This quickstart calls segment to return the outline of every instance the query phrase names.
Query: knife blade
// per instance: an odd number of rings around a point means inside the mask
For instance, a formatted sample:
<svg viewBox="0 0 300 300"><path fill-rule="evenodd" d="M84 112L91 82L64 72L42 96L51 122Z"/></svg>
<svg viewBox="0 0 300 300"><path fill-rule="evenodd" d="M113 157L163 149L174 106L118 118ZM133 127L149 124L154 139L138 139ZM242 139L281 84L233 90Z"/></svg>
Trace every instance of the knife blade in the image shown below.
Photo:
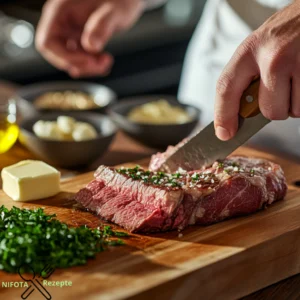
<svg viewBox="0 0 300 300"><path fill-rule="evenodd" d="M222 160L243 144L256 133L271 121L267 119L260 113L258 102L259 78L252 82L242 95L239 114L239 125L237 133L234 138L227 141L221 141L215 136L214 121L206 127L173 153L162 165L160 169L163 171L171 173L176 171L180 167L185 170L192 170L199 169L204 166L208 166L218 160Z"/></svg>

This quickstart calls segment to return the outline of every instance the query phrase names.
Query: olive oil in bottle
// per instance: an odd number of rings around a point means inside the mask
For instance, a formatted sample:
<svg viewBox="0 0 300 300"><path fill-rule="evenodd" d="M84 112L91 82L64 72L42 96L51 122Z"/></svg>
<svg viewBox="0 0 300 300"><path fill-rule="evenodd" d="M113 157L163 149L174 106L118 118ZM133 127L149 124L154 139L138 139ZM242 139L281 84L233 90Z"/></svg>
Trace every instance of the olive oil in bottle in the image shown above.
<svg viewBox="0 0 300 300"><path fill-rule="evenodd" d="M19 129L16 123L16 104L14 100L8 100L0 99L0 154L1 154L7 151L13 146L17 139L19 134Z"/></svg>
<svg viewBox="0 0 300 300"><path fill-rule="evenodd" d="M19 134L19 129L16 123L11 123L7 120L1 120L1 114L0 116L0 154L5 152L7 151L13 146L17 139Z"/></svg>

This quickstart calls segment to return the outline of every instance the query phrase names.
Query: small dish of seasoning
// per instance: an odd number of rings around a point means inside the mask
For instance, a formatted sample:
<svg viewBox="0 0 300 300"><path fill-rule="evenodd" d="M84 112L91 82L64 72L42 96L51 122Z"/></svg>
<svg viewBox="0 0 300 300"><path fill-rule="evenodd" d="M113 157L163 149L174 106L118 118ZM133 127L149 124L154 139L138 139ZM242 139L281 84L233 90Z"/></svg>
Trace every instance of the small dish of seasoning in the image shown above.
<svg viewBox="0 0 300 300"><path fill-rule="evenodd" d="M36 112L46 111L57 112L91 111L105 112L108 107L116 101L117 97L114 91L108 87L95 83L68 81L62 81L60 82L51 82L39 83L26 86L18 90L14 98L27 101Z"/></svg>
<svg viewBox="0 0 300 300"><path fill-rule="evenodd" d="M55 92L47 92L39 96L35 99L33 103L38 109L45 110L86 110L98 108L100 106L105 106L107 103L106 99L102 99L102 104L100 99L99 103L97 103L95 97L89 94L79 91L57 91Z"/></svg>
<svg viewBox="0 0 300 300"><path fill-rule="evenodd" d="M199 123L201 112L197 107L180 103L173 95L142 95L129 98L123 99L108 109L108 113L114 122L128 135L140 142L148 146L158 149L164 149L170 145L175 145L188 136L189 136Z"/></svg>

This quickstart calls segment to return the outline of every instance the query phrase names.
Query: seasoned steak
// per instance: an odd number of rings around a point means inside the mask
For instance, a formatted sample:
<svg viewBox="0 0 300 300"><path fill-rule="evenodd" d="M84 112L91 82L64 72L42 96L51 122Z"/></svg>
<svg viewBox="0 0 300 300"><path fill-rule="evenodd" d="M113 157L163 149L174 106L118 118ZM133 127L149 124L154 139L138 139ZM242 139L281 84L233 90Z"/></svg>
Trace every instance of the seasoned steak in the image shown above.
<svg viewBox="0 0 300 300"><path fill-rule="evenodd" d="M284 198L287 188L283 172L279 165L260 159L237 157L233 157L222 162L215 162L211 167L190 172L180 170L173 174L146 171L138 167L131 169L115 169L103 166L99 167L95 174L95 179L77 194L75 199L86 208L94 212L102 218L115 223L132 232L158 232L177 229L181 230L189 225L200 224L205 225L217 222L231 217L253 213L274 202Z"/></svg>
<svg viewBox="0 0 300 300"><path fill-rule="evenodd" d="M157 231L168 224L167 218L172 215L182 200L184 195L183 189L176 187L163 186L156 184L145 183L143 177L147 177L154 181L155 174L135 168L130 170L126 169L116 170L105 166L100 166L95 174L95 179L77 194L75 199L79 202L86 208L94 212L104 219L115 223L125 228L130 231Z"/></svg>

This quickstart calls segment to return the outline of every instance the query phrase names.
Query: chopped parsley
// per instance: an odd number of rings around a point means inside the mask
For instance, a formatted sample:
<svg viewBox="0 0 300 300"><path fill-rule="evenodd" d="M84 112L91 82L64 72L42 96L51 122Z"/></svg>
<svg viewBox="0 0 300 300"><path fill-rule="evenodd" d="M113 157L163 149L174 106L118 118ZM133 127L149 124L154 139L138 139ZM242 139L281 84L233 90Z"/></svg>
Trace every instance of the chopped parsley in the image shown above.
<svg viewBox="0 0 300 300"><path fill-rule="evenodd" d="M50 215L46 214L42 208L31 210L14 207L9 210L2 205L0 208L0 270L4 270L8 272L18 272L18 268L25 263L29 265L36 273L41 272L45 265L45 262L55 268L65 268L85 264L89 258L94 258L96 254L103 251L109 246L123 245L125 243L119 238L129 236L123 232L113 231L110 226L104 226L103 228L91 229L86 226L74 227L69 227L55 218L55 214Z"/></svg>
<svg viewBox="0 0 300 300"><path fill-rule="evenodd" d="M134 168L121 168L116 170L118 173L123 174L135 180L140 180L148 184L170 188L175 188L187 186L192 187L196 186L200 187L204 184L218 183L217 177L209 171L205 171L202 173L195 173L191 174L186 172L182 173L177 172L172 174L161 172L155 172L145 171L138 166Z"/></svg>
<svg viewBox="0 0 300 300"><path fill-rule="evenodd" d="M192 178L193 181L198 181L200 177L201 176L197 173L194 173L191 178Z"/></svg>
<svg viewBox="0 0 300 300"><path fill-rule="evenodd" d="M125 168L117 169L117 172L128 176L134 180L141 180L146 183L152 184L160 186L173 187L179 187L181 186L180 181L176 180L181 178L181 174L177 173L173 174L169 174L162 172L155 172L145 171L138 166L137 166L133 168Z"/></svg>
<svg viewBox="0 0 300 300"><path fill-rule="evenodd" d="M179 173L176 173L172 174L172 176L173 177L177 179L181 178L182 175Z"/></svg>

